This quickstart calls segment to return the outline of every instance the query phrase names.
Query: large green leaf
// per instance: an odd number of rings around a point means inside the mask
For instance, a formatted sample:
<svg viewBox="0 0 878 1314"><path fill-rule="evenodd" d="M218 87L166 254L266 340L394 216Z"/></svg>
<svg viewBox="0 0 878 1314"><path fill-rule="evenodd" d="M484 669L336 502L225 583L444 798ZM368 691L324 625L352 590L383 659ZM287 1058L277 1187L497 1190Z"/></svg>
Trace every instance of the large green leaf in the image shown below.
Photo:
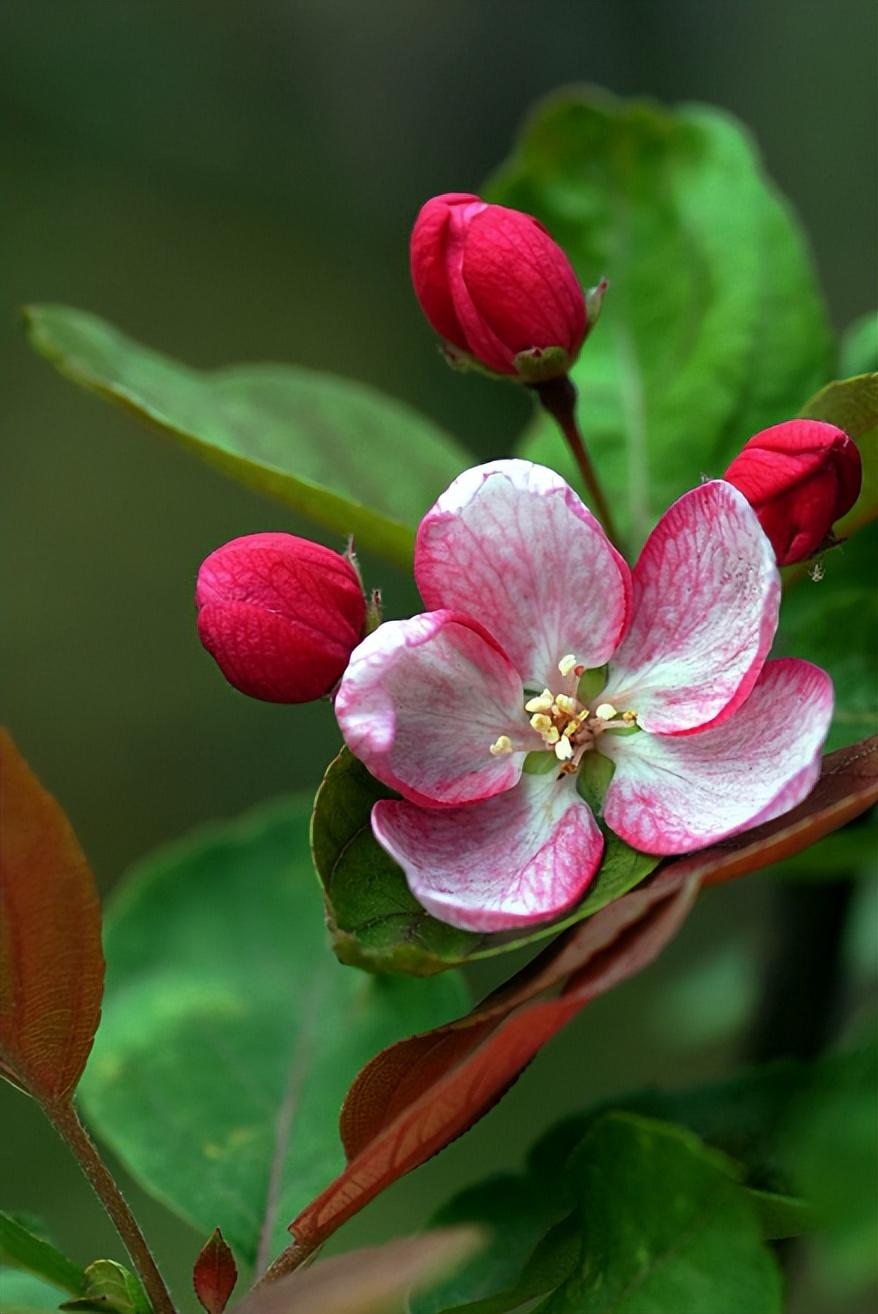
<svg viewBox="0 0 878 1314"><path fill-rule="evenodd" d="M455 1195L434 1215L430 1225L445 1226L476 1223L488 1236L488 1243L455 1273L431 1285L412 1299L412 1314L495 1314L517 1308L524 1300L544 1294L560 1286L572 1271L580 1249L579 1228L570 1226L575 1201L564 1178L549 1181L535 1173L524 1175L503 1174L492 1177Z"/></svg>
<svg viewBox="0 0 878 1314"><path fill-rule="evenodd" d="M400 866L375 841L370 824L371 808L378 799L396 796L371 776L364 766L344 748L328 769L316 798L311 830L314 861L324 889L328 924L336 953L341 961L377 971L407 972L424 975L536 943L593 914L644 880L661 859L637 852L608 832L603 863L587 896L571 914L526 933L475 934L455 929L430 916L411 894Z"/></svg>
<svg viewBox="0 0 878 1314"><path fill-rule="evenodd" d="M337 1133L338 1111L350 1081L366 1059L402 1035L430 1027L460 1010L463 991L458 978L450 976L427 982L379 978L341 970L325 950L322 921L307 848L307 810L301 804L279 802L205 831L140 863L111 905L106 926L108 977L103 1020L82 1088L88 1118L144 1186L205 1233L217 1225L245 1263L267 1258L288 1239L284 1225L344 1163Z"/></svg>
<svg viewBox="0 0 878 1314"><path fill-rule="evenodd" d="M878 311L873 310L865 313L849 325L843 334L839 346L839 370L844 375L856 375L871 371L878 370Z"/></svg>
<svg viewBox="0 0 878 1314"><path fill-rule="evenodd" d="M654 1250L667 1246L666 1264L673 1282L688 1280L690 1267L709 1264L704 1236L699 1239L695 1256L688 1249L696 1238L683 1214L695 1219L704 1200L703 1183L719 1185L722 1218L707 1221L711 1248L721 1244L721 1229L744 1222L748 1254L773 1301L776 1281L759 1238L798 1235L814 1226L812 1213L800 1199L743 1185L744 1167L708 1148L688 1129L652 1119L688 1111L719 1137L747 1123L760 1142L777 1139L778 1122L806 1078L803 1068L791 1066L747 1074L733 1083L665 1096L649 1091L557 1125L532 1148L523 1174L494 1177L456 1194L430 1221L438 1225L475 1224L489 1233L489 1244L451 1276L433 1284L413 1300L413 1314L502 1314L537 1296L557 1293L558 1310L633 1311L745 1311L746 1304L726 1305L720 1289L690 1300L681 1290L677 1306L650 1287L661 1265ZM625 1248L631 1261L640 1254L642 1271L629 1277L642 1295L629 1306L611 1293L623 1276ZM676 1194L675 1206L656 1202L666 1170L668 1195ZM613 1214L600 1238L594 1218L606 1208ZM736 1093L744 1098L744 1115L733 1106ZM753 1304L752 1311L768 1311L777 1304ZM598 1290L581 1287L585 1274ZM650 1218L650 1208L664 1217L660 1223ZM610 1166L617 1151L617 1177ZM619 1226L620 1236L607 1238Z"/></svg>
<svg viewBox="0 0 878 1314"><path fill-rule="evenodd" d="M574 370L585 437L616 515L636 545L667 504L706 475L719 476L742 443L757 429L795 414L802 400L823 383L829 371L831 341L810 260L793 216L764 175L755 148L741 127L723 112L695 105L671 111L649 103L618 101L595 91L565 93L542 108L527 128L517 150L489 187L490 199L535 213L567 250L583 283L593 284L604 274L610 282L600 321ZM540 415L524 435L519 454L555 467L577 484L576 471L552 422Z"/></svg>
<svg viewBox="0 0 878 1314"><path fill-rule="evenodd" d="M780 1273L762 1239L758 1218L743 1188L734 1179L726 1162L686 1130L629 1114L611 1113L596 1123L577 1152L574 1174L579 1173L579 1199L584 1236L581 1255L575 1273L539 1307L541 1314L678 1314L773 1314L781 1310Z"/></svg>
<svg viewBox="0 0 878 1314"><path fill-rule="evenodd" d="M414 526L445 486L472 461L465 451L436 425L412 409L360 383L290 365L249 364L207 372L191 369L135 342L95 316L63 306L36 305L24 311L31 344L71 380L132 411L238 481L276 497L325 528L341 535L354 534L359 543L404 566L410 564Z"/></svg>

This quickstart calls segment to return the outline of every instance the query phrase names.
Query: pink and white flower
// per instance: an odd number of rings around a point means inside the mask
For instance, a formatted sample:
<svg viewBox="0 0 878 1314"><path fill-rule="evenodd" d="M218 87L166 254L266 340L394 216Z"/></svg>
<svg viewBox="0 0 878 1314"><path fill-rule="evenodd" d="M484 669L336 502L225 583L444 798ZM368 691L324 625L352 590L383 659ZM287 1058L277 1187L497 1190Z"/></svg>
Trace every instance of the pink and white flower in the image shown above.
<svg viewBox="0 0 878 1314"><path fill-rule="evenodd" d="M337 718L350 751L403 798L378 802L371 813L374 836L402 867L415 897L434 915L455 926L488 933L556 918L581 899L600 866L605 837L577 788L578 771L588 752L600 751L615 767L603 804L603 823L630 845L649 854L687 853L781 814L805 798L818 777L820 752L832 715L832 682L822 670L800 659L765 661L777 626L781 587L772 548L746 498L725 481L708 482L679 498L655 527L632 573L577 495L556 473L527 461L501 460L467 471L455 480L423 519L416 539L415 574L427 611L410 619L385 622L355 649L336 698Z"/></svg>

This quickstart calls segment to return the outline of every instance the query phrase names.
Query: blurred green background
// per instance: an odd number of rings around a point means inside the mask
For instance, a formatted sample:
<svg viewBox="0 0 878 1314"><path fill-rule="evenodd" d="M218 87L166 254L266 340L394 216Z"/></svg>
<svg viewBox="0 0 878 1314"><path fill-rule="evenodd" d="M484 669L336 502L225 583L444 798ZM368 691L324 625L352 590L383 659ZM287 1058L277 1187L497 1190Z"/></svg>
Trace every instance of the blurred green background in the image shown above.
<svg viewBox="0 0 878 1314"><path fill-rule="evenodd" d="M3 715L35 769L66 807L105 890L136 856L193 825L293 787L314 785L338 738L328 707L278 708L247 701L229 689L196 641L191 596L199 560L227 537L266 528L310 529L202 466L129 419L72 388L28 352L16 325L16 306L29 300L64 301L98 312L138 338L197 366L285 358L370 381L430 412L483 458L503 453L529 411L520 391L447 372L408 288L406 238L416 209L430 193L474 189L505 154L532 100L565 82L597 82L620 94L707 100L738 113L760 141L769 171L795 204L810 238L837 328L876 302L875 12L868 0L728 4L495 0L255 0L6 0L0 9L0 161L3 265L0 364L4 602ZM343 1233L343 1246L413 1228L452 1190L496 1167L513 1166L522 1149L559 1115L644 1082L692 1080L726 1072L739 1049L771 934L771 882L755 880L709 896L659 967L593 1007L541 1056L487 1122L370 1208ZM37 1211L78 1259L119 1250L73 1167L27 1100L0 1090L0 1206ZM132 1190L164 1261L181 1289L199 1239ZM856 900L847 949L863 980L874 972L874 903L865 892ZM410 584L368 560L369 583L383 583L391 614L412 605Z"/></svg>

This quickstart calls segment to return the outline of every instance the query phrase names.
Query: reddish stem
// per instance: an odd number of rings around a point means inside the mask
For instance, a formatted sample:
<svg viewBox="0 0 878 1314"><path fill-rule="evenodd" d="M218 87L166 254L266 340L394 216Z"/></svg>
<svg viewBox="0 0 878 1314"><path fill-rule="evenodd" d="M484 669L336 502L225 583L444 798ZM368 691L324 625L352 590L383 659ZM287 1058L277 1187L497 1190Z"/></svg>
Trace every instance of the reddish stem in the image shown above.
<svg viewBox="0 0 878 1314"><path fill-rule="evenodd" d="M147 1242L131 1210L80 1119L72 1101L68 1100L45 1107L47 1115L76 1158L83 1172L105 1209L123 1242L146 1291L155 1314L177 1314L173 1302Z"/></svg>
<svg viewBox="0 0 878 1314"><path fill-rule="evenodd" d="M607 501L589 457L576 416L577 390L569 376L565 375L532 386L542 406L556 421L573 455L596 510L611 541L621 551L621 541Z"/></svg>

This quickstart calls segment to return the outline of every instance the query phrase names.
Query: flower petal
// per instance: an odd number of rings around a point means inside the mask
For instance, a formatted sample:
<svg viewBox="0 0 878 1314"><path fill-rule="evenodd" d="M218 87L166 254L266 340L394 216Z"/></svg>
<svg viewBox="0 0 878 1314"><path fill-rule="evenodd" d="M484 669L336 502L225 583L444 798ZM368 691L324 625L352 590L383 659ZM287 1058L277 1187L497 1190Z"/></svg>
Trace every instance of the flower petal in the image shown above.
<svg viewBox="0 0 878 1314"><path fill-rule="evenodd" d="M606 663L622 636L629 616L630 573L625 562L610 544L596 519L562 478L549 469L523 460L498 460L460 474L425 517L419 529L415 555L415 575L426 606L459 609L474 617L499 641L529 688L558 688L558 661L570 652L588 668Z"/></svg>
<svg viewBox="0 0 878 1314"><path fill-rule="evenodd" d="M502 650L476 622L451 611L440 611L382 624L355 649L335 700L335 713L348 746L376 777L417 803L457 804L488 797L511 788L519 779L525 754L544 745L527 723L521 679ZM489 749L502 734L510 738L512 751L494 757Z"/></svg>
<svg viewBox="0 0 878 1314"><path fill-rule="evenodd" d="M604 840L586 803L577 795L573 776L558 780L555 772L539 775L524 774L516 787L499 797L453 809L428 809L403 802L379 801L372 810L372 827L378 841L402 866L413 894L438 919L466 930L490 932L523 927L561 915L582 897L600 865Z"/></svg>
<svg viewBox="0 0 878 1314"><path fill-rule="evenodd" d="M634 709L641 728L657 733L689 732L725 718L744 702L758 678L776 630L780 598L780 581L773 550L746 498L728 483L713 480L685 494L669 508L647 540L633 573L632 624L611 663L604 699L622 709Z"/></svg>
<svg viewBox="0 0 878 1314"><path fill-rule="evenodd" d="M605 798L604 817L607 824L630 845L646 853L674 854L692 851L783 814L807 797L820 772L820 751L832 718L833 696L830 676L811 663L794 658L767 662L749 698L728 721L690 735L658 735L642 732L629 736L603 735L600 749L615 761L616 769Z"/></svg>

